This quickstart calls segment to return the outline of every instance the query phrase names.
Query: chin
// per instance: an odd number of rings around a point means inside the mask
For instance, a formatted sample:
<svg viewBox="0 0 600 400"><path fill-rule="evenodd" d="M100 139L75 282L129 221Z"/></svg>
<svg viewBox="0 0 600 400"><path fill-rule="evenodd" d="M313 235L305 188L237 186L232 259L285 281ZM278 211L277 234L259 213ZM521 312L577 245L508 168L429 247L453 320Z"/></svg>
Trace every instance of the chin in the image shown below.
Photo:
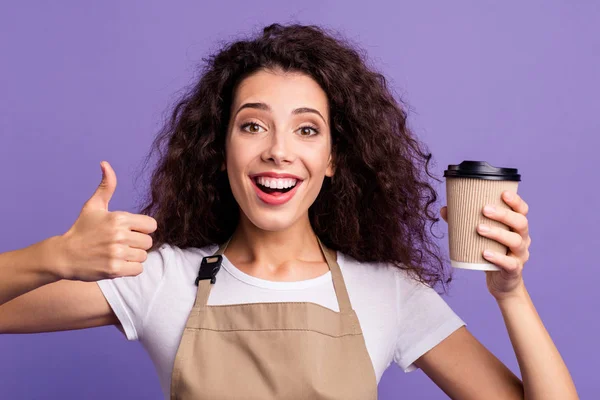
<svg viewBox="0 0 600 400"><path fill-rule="evenodd" d="M247 216L248 220L255 226L259 229L266 231L274 232L279 231L283 231L291 227L296 221L295 219L290 216L276 215L265 215L268 213L261 213L262 215Z"/></svg>

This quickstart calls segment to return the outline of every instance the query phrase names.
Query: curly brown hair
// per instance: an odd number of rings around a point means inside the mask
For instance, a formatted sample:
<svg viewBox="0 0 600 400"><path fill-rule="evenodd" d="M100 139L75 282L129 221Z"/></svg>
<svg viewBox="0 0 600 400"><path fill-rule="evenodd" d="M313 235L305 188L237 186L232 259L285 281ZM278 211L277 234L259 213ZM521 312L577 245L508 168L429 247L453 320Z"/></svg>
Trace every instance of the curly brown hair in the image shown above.
<svg viewBox="0 0 600 400"><path fill-rule="evenodd" d="M155 138L145 164L157 150L159 158L151 177L149 198L145 197L141 213L156 218L158 228L153 234L153 251L165 243L182 248L201 247L226 241L233 233L239 221L239 207L232 194L226 172L220 168L225 159L225 139L231 104L237 86L244 78L261 69L279 69L307 74L322 87L328 98L335 177L325 179L321 191L309 210L309 219L315 232L326 246L350 256L361 262L383 262L395 265L423 284L433 287L438 283L448 284L453 278L445 278L444 260L437 245L428 234L426 226L432 227L439 219L431 209L438 197L424 174L440 182L429 173L429 166L432 156L413 135L406 125L407 114L394 97L383 75L368 67L359 52L343 37L318 26L272 24L256 37L227 44L204 60L200 79L178 100L169 119Z"/></svg>

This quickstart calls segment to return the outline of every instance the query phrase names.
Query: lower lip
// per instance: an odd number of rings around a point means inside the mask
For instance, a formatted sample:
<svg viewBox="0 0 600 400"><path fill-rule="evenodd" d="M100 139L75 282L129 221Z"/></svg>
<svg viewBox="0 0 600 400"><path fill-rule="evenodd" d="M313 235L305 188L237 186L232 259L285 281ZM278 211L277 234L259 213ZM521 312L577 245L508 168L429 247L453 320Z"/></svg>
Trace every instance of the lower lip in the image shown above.
<svg viewBox="0 0 600 400"><path fill-rule="evenodd" d="M287 202L292 198L303 181L298 181L296 185L293 189L289 191L284 193L270 194L266 193L259 189L254 179L250 178L254 189L256 193L260 200L270 205L279 205L283 204Z"/></svg>

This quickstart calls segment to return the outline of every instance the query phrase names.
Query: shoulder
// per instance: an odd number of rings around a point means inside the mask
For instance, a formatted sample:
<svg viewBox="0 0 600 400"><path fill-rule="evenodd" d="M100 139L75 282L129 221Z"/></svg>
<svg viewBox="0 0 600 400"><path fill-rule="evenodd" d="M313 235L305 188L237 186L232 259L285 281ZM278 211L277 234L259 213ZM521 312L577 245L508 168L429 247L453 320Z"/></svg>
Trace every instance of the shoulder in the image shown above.
<svg viewBox="0 0 600 400"><path fill-rule="evenodd" d="M367 285L371 283L380 283L385 282L390 283L394 283L396 279L396 274L395 267L390 264L372 261L367 262L363 261L359 261L347 254L338 252L338 263L345 279L361 281L363 285Z"/></svg>
<svg viewBox="0 0 600 400"><path fill-rule="evenodd" d="M397 267L390 263L374 261L359 261L347 254L338 251L337 253L339 265L343 272L359 273L370 276L385 276L389 277L395 274Z"/></svg>
<svg viewBox="0 0 600 400"><path fill-rule="evenodd" d="M191 247L183 248L167 243L165 243L147 253L147 258L143 263L143 269L142 273L134 277L130 277L132 281L137 281L141 284L145 281L177 281L181 279L190 279L191 276L197 274L202 258L210 255L214 253L218 247L217 245L211 245L200 248Z"/></svg>
<svg viewBox="0 0 600 400"><path fill-rule="evenodd" d="M380 283L384 282L388 285L393 285L397 293L399 302L408 297L416 290L434 290L412 278L409 272L391 262L371 261L365 261L361 262L347 254L338 252L338 260L344 277L348 276L352 279L358 278L365 282L376 282Z"/></svg>
<svg viewBox="0 0 600 400"><path fill-rule="evenodd" d="M149 259L151 256L155 258L160 256L165 264L175 264L184 265L188 264L199 265L203 257L212 255L219 248L216 244L205 246L200 248L196 247L189 247L183 248L167 243L165 243L148 254Z"/></svg>
<svg viewBox="0 0 600 400"><path fill-rule="evenodd" d="M416 281L409 276L408 272L393 263L375 261L361 262L346 254L338 255L339 262L351 299L358 309L362 303L370 309L376 308L378 313L386 313L399 324L405 313L414 313L415 309L423 306L427 308L439 303L441 299L432 289Z"/></svg>

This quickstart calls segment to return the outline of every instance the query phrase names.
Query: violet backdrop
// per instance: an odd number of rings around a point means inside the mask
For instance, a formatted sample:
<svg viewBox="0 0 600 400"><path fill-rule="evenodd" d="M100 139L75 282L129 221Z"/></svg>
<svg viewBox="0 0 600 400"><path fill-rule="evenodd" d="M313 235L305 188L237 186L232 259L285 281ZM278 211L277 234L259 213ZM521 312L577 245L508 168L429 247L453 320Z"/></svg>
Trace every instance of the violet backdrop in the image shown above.
<svg viewBox="0 0 600 400"><path fill-rule="evenodd" d="M361 2L306 0L300 3L228 1L109 1L98 2L44 1L1 2L0 9L0 252L21 248L66 231L101 180L100 160L108 160L117 173L118 185L109 209L134 212L146 182L133 180L157 130L180 91L194 79L199 61L223 41L230 41L256 31L273 22L319 24L339 31L367 51L371 64L384 73L399 96L410 105L409 124L434 154L434 173L440 178L447 165L471 159L487 161L496 166L517 167L522 175L519 192L530 205L531 257L524 270L524 280L540 315L571 372L582 399L596 398L600 390L597 336L600 299L597 282L600 196L598 172L600 65L600 3L596 1L545 1ZM161 399L159 384L152 363L139 342L129 342L114 326L75 331L0 336L0 399ZM521 376L499 309L486 288L484 272L456 270L449 295L443 298L467 322L469 330L517 375ZM447 399L421 370L406 375L393 363L379 383L380 399ZM442 220L436 231L444 233L440 243L447 250L446 224ZM441 206L445 204L445 185L438 185Z"/></svg>

